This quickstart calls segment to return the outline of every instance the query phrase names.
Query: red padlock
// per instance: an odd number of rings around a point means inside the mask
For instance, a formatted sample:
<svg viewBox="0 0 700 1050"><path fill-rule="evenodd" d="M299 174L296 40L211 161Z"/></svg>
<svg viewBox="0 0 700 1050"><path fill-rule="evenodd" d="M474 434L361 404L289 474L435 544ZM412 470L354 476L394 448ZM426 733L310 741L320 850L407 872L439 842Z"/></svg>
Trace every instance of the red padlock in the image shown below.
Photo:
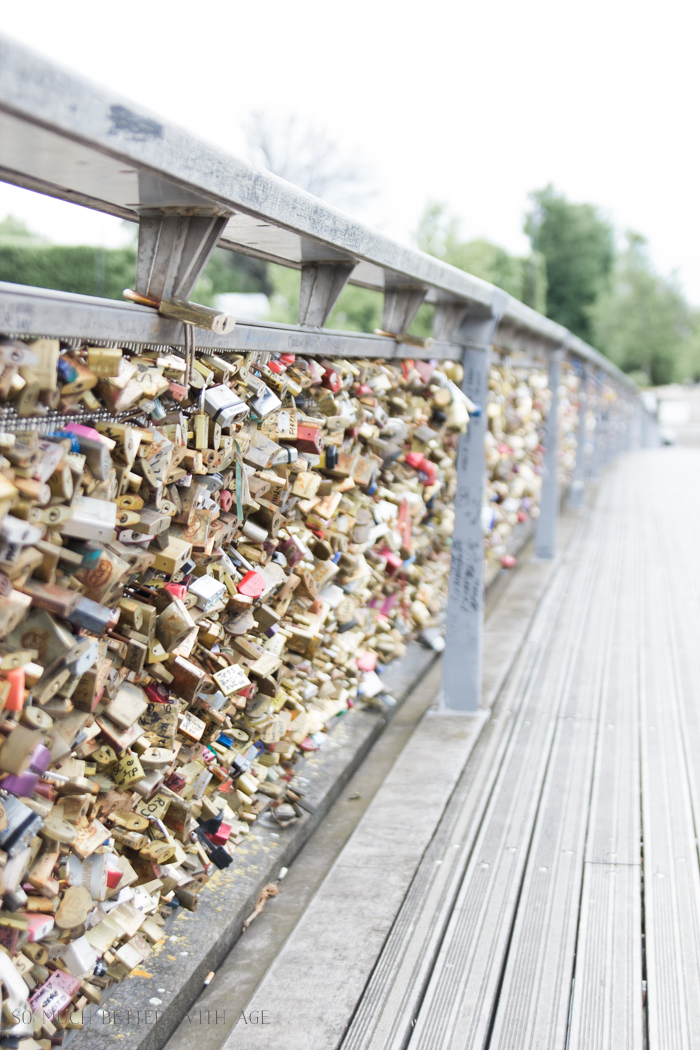
<svg viewBox="0 0 700 1050"><path fill-rule="evenodd" d="M176 401L183 401L187 395L188 391L187 387L175 382L170 381L168 385L168 391L171 397Z"/></svg>
<svg viewBox="0 0 700 1050"><path fill-rule="evenodd" d="M337 393L341 388L342 383L340 375L333 369L326 368L323 374L321 382L324 387L334 393Z"/></svg>
<svg viewBox="0 0 700 1050"><path fill-rule="evenodd" d="M232 493L226 489L220 491L220 504L221 508L225 513L229 511L232 505L233 499Z"/></svg>
<svg viewBox="0 0 700 1050"><path fill-rule="evenodd" d="M430 460L421 453L417 452L408 452L405 457L405 462L410 466L419 471L426 476L422 483L425 485L433 485L437 478L437 464Z"/></svg>
<svg viewBox="0 0 700 1050"><path fill-rule="evenodd" d="M113 866L108 863L107 868L107 886L109 890L117 888L123 877L124 873L115 865Z"/></svg>
<svg viewBox="0 0 700 1050"><path fill-rule="evenodd" d="M222 846L227 842L231 834L232 829L232 825L222 822L216 832L208 834L207 837L213 844Z"/></svg>
<svg viewBox="0 0 700 1050"><path fill-rule="evenodd" d="M170 694L168 689L162 683L152 683L145 686L144 689L150 702L157 703L168 703Z"/></svg>
<svg viewBox="0 0 700 1050"><path fill-rule="evenodd" d="M382 557L386 558L386 572L389 576L395 574L403 565L403 560L399 555L387 549L385 549L380 552Z"/></svg>
<svg viewBox="0 0 700 1050"><path fill-rule="evenodd" d="M299 452L306 452L314 454L320 454L324 447L324 443L320 429L299 424L297 430L297 436L294 442Z"/></svg>

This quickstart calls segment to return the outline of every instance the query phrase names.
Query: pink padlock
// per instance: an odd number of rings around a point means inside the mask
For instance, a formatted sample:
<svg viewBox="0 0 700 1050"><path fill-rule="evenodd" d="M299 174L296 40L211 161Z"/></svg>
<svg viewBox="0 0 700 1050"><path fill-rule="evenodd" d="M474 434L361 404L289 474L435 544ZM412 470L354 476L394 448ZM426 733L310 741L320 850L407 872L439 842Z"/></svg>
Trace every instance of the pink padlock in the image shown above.
<svg viewBox="0 0 700 1050"><path fill-rule="evenodd" d="M361 671L371 671L375 670L377 659L377 654L369 651L364 651L356 658L357 669Z"/></svg>
<svg viewBox="0 0 700 1050"><path fill-rule="evenodd" d="M267 583L263 576L259 573L252 570L244 575L237 587L238 592L253 599L261 597L266 588Z"/></svg>

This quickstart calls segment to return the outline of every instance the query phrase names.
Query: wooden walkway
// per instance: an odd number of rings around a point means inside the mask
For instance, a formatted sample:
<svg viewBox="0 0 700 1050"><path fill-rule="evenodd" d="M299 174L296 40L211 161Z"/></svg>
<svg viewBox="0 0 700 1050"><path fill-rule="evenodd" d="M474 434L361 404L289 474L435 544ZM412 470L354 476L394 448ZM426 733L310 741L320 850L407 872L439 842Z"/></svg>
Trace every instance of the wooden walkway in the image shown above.
<svg viewBox="0 0 700 1050"><path fill-rule="evenodd" d="M541 1050L687 1050L700 1046L700 874L696 822L700 820L700 458L700 450L666 449L624 455L605 477L597 500L555 571L522 650L418 860L401 902L367 961L363 985L348 998L344 967L376 933L372 879L381 880L381 841L373 842L378 864L344 880L345 893L322 935L337 948L337 973L318 974L305 986L305 915L281 952L293 966L271 967L255 998L273 1013L283 1008L284 1021L259 1032L235 1030L226 1047L263 1047L267 1050ZM420 790L409 801L420 819ZM332 1003L344 1002L335 1018ZM383 846L389 864L391 843Z"/></svg>

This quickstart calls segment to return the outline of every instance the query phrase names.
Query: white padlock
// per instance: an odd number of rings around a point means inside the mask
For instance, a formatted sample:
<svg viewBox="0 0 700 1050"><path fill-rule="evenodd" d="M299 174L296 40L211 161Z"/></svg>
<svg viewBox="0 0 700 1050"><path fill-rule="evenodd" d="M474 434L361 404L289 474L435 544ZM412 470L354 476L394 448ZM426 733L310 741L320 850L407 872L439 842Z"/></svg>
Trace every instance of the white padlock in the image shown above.
<svg viewBox="0 0 700 1050"><path fill-rule="evenodd" d="M83 496L77 501L72 518L64 524L60 530L62 534L79 538L109 542L116 539L116 525L117 507L115 503Z"/></svg>
<svg viewBox="0 0 700 1050"><path fill-rule="evenodd" d="M39 528L23 520L16 518L11 515L7 515L3 520L0 529L0 533L7 544L21 546L33 545L40 541L43 535L43 531Z"/></svg>
<svg viewBox="0 0 700 1050"><path fill-rule="evenodd" d="M212 417L214 421L222 426L228 426L242 419L247 415L249 410L247 404L227 386L219 385L206 390L204 400L204 408L208 415Z"/></svg>
<svg viewBox="0 0 700 1050"><path fill-rule="evenodd" d="M84 935L70 943L62 955L62 961L74 977L81 977L92 972L97 962L97 954Z"/></svg>
<svg viewBox="0 0 700 1050"><path fill-rule="evenodd" d="M226 590L225 585L216 580L212 576L204 575L195 579L188 588L189 592L195 595L197 599L197 605L200 609L204 609L208 606L215 603L222 597Z"/></svg>

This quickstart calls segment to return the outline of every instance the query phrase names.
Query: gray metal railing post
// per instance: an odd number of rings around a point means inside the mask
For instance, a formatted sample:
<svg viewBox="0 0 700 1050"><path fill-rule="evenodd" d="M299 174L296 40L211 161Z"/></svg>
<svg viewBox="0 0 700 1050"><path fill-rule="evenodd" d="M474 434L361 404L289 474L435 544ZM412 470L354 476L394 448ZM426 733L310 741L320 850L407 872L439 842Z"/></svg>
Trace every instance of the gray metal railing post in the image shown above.
<svg viewBox="0 0 700 1050"><path fill-rule="evenodd" d="M579 507L584 503L585 493L586 417L588 396L587 392L588 374L586 366L582 363L582 373L579 391L579 403L576 460L574 472L569 492L569 505L573 507Z"/></svg>
<svg viewBox="0 0 700 1050"><path fill-rule="evenodd" d="M624 426L625 426L624 417L624 408L621 399L618 397L614 404L614 418L615 422L614 435L614 442L612 452L612 457L616 459L623 448Z"/></svg>
<svg viewBox="0 0 700 1050"><path fill-rule="evenodd" d="M623 406L619 397L614 403L614 422L613 443L611 453L611 458L615 460L622 450L622 441L624 430Z"/></svg>
<svg viewBox="0 0 700 1050"><path fill-rule="evenodd" d="M453 340L465 346L463 391L481 410L480 415L471 417L467 432L460 437L457 465L457 487L455 495L455 522L451 551L451 563L440 710L447 713L468 713L478 710L481 702L484 605L484 533L482 523L482 508L486 477L485 440L487 425L489 351L496 327L508 300L502 292L493 302L489 316L467 316Z"/></svg>
<svg viewBox="0 0 700 1050"><path fill-rule="evenodd" d="M625 423L624 442L623 447L625 451L630 451L634 446L634 433L636 420L634 406L630 398L623 392L624 403L625 407Z"/></svg>
<svg viewBox="0 0 700 1050"><path fill-rule="evenodd" d="M658 446L658 436L656 420L652 413L648 411L646 407L642 405L641 411L642 425L641 443L642 447L646 449Z"/></svg>
<svg viewBox="0 0 700 1050"><path fill-rule="evenodd" d="M542 479L542 489L540 501L540 513L537 521L535 539L535 554L539 559L554 559L556 548L556 534L559 498L558 473L558 410L559 400L558 391L560 379L561 361L564 355L564 349L552 352L549 370L549 381L551 393L551 402L545 429L545 450Z"/></svg>
<svg viewBox="0 0 700 1050"><path fill-rule="evenodd" d="M631 433L630 448L636 451L643 447L643 435L642 431L643 425L643 416L644 410L638 398L632 402L633 412L631 423Z"/></svg>
<svg viewBox="0 0 700 1050"><path fill-rule="evenodd" d="M615 434L615 415L614 402L610 402L605 413L605 425L604 429L605 435L605 439L603 455L603 465L608 466L614 456Z"/></svg>
<svg viewBox="0 0 700 1050"><path fill-rule="evenodd" d="M604 424L602 400L602 379L599 373L595 378L596 399L595 416L595 426L590 475L592 479L599 479L603 460L603 452L605 436L604 433Z"/></svg>

